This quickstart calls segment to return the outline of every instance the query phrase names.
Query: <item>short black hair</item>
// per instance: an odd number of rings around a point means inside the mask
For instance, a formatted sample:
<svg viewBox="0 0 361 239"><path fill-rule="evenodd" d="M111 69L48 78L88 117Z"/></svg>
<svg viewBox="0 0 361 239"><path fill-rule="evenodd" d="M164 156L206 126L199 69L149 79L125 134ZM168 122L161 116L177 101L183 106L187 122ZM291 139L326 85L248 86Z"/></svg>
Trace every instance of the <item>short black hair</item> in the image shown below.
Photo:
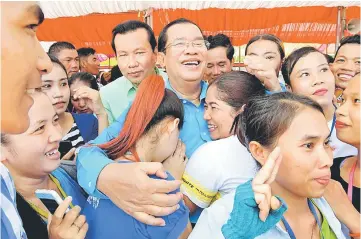
<svg viewBox="0 0 361 239"><path fill-rule="evenodd" d="M232 61L234 54L235 51L233 46L231 42L229 37L223 34L218 34L214 36L211 36L213 35L208 36L206 40L210 43L209 49L207 50L210 50L217 47L222 47L226 48L226 52L227 58L231 61Z"/></svg>
<svg viewBox="0 0 361 239"><path fill-rule="evenodd" d="M265 40L274 42L277 45L281 58L282 61L285 56L285 52L283 43L279 38L274 35L270 34L260 34L255 36L250 39L246 46L245 53L247 56L247 51L249 46L253 43L259 40Z"/></svg>
<svg viewBox="0 0 361 239"><path fill-rule="evenodd" d="M174 25L181 24L186 24L186 23L195 25L196 26L197 26L201 33L202 35L202 31L201 29L197 24L190 20L184 18L180 18L171 22L164 27L159 35L158 40L158 52L164 52L165 54L165 49L167 42L168 38L167 36L167 32L170 27Z"/></svg>
<svg viewBox="0 0 361 239"><path fill-rule="evenodd" d="M70 77L68 81L70 86L77 80L84 82L89 84L90 88L94 89L95 90L99 91L99 87L97 83L96 78L91 74L87 72L77 72Z"/></svg>
<svg viewBox="0 0 361 239"><path fill-rule="evenodd" d="M307 46L298 49L294 51L287 57L282 65L281 71L284 79L285 83L291 86L291 81L290 76L296 64L301 58L305 57L311 53L317 52L323 55L329 64L327 56L313 47Z"/></svg>
<svg viewBox="0 0 361 239"><path fill-rule="evenodd" d="M76 50L76 49L73 44L72 44L68 42L63 41L61 42L57 42L51 45L49 49L48 53L56 57L58 56L59 52L65 49Z"/></svg>
<svg viewBox="0 0 361 239"><path fill-rule="evenodd" d="M328 54L324 54L327 59L327 60L329 64L334 62L334 57L332 57L332 56Z"/></svg>
<svg viewBox="0 0 361 239"><path fill-rule="evenodd" d="M112 31L112 43L111 41L112 48L116 55L116 53L115 42L114 42L116 35L121 34L125 34L129 32L133 32L137 30L138 29L142 29L142 28L146 30L148 34L148 39L152 49L154 53L154 51L157 45L156 39L155 38L154 33L150 26L143 22L135 20L129 20L117 25Z"/></svg>
<svg viewBox="0 0 361 239"><path fill-rule="evenodd" d="M96 51L94 50L96 49L90 48L80 48L77 50L79 57L87 57L91 55L94 55Z"/></svg>
<svg viewBox="0 0 361 239"><path fill-rule="evenodd" d="M360 34L356 34L354 35L345 37L341 39L340 44L335 54L335 58L336 58L339 51L341 47L347 44L359 44L359 45L361 44L360 39Z"/></svg>
<svg viewBox="0 0 361 239"><path fill-rule="evenodd" d="M68 74L66 69L64 65L61 63L57 57L53 55L48 53L48 55L50 59L53 64L57 64L63 69L66 74L67 78L68 78Z"/></svg>

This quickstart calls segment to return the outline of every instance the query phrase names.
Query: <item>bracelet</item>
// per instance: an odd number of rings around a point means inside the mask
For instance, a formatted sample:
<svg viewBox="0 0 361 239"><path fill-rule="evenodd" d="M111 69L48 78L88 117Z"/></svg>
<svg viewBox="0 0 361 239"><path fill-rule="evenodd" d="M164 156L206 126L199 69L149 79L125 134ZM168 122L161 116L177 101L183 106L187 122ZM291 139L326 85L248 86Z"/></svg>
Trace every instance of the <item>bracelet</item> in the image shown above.
<svg viewBox="0 0 361 239"><path fill-rule="evenodd" d="M349 233L350 237L360 237L360 233L350 233L350 235Z"/></svg>

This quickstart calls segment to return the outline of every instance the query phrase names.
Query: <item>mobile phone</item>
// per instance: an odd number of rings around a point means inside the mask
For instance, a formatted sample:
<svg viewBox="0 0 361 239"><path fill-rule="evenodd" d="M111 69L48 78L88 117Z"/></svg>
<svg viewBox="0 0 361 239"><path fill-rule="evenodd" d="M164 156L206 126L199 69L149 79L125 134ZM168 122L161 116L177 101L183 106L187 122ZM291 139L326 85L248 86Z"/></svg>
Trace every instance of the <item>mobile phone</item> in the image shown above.
<svg viewBox="0 0 361 239"><path fill-rule="evenodd" d="M61 155L60 159L61 157L62 159L64 155L70 151L73 147L71 141L65 140L66 141L61 141L59 144L59 151Z"/></svg>
<svg viewBox="0 0 361 239"><path fill-rule="evenodd" d="M59 205L63 202L63 200L59 195L58 193L53 190L50 190L40 189L35 191L36 196L39 198L49 211L52 214L54 214ZM69 211L69 207L66 211L67 212Z"/></svg>

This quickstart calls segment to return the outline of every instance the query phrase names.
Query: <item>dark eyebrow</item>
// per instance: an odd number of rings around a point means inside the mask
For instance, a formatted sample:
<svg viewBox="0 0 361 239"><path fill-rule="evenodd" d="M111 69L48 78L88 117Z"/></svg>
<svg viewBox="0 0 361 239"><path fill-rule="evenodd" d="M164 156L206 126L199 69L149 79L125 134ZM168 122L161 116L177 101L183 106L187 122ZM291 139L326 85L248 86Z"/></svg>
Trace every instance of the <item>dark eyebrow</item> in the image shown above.
<svg viewBox="0 0 361 239"><path fill-rule="evenodd" d="M207 104L212 105L217 105L217 106L219 105L215 102L210 102Z"/></svg>
<svg viewBox="0 0 361 239"><path fill-rule="evenodd" d="M310 135L306 135L302 137L300 141L305 141L319 139L320 137L321 136Z"/></svg>
<svg viewBox="0 0 361 239"><path fill-rule="evenodd" d="M38 6L40 5L34 4L36 5L29 6L27 9L28 12L30 12L36 16L37 19L38 17L38 25L42 24L44 20L44 14L40 7Z"/></svg>

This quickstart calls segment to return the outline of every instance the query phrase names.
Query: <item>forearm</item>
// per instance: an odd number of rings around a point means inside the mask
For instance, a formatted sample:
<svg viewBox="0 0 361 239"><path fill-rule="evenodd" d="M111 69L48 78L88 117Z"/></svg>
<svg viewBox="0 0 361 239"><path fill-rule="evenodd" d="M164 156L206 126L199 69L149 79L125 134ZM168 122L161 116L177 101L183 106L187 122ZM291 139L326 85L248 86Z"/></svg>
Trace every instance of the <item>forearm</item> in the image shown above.
<svg viewBox="0 0 361 239"><path fill-rule="evenodd" d="M104 111L98 114L97 113L98 123L98 135L100 135L103 131L105 129L109 126L108 117L106 112L104 109Z"/></svg>

